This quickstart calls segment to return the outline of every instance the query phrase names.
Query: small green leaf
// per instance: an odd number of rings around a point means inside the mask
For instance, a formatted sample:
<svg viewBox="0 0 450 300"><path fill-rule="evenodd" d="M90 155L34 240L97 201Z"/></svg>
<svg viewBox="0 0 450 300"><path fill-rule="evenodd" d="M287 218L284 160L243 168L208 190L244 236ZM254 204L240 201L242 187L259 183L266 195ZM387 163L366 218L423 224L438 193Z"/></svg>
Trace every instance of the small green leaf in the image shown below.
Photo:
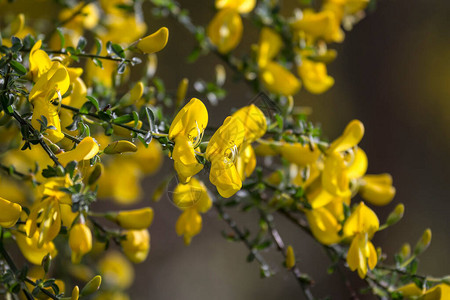
<svg viewBox="0 0 450 300"><path fill-rule="evenodd" d="M93 104L97 111L99 110L99 103L97 99L91 96L86 96L87 99Z"/></svg>
<svg viewBox="0 0 450 300"><path fill-rule="evenodd" d="M21 76L26 74L27 73L27 69L20 63L16 61L12 60L10 63L11 67Z"/></svg>
<svg viewBox="0 0 450 300"><path fill-rule="evenodd" d="M102 41L100 39L96 38L95 40L96 50L96 55L100 55L102 48Z"/></svg>
<svg viewBox="0 0 450 300"><path fill-rule="evenodd" d="M82 52L86 46L87 45L87 41L85 37L81 36L77 44L77 47L76 48Z"/></svg>

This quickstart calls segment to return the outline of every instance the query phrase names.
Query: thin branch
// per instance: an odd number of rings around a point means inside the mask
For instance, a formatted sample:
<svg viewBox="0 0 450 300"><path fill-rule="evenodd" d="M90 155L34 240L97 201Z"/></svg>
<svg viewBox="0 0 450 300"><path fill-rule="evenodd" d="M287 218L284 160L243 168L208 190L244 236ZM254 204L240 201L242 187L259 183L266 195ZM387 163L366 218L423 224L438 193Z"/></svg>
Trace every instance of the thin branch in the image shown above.
<svg viewBox="0 0 450 300"><path fill-rule="evenodd" d="M266 271L270 270L269 266L265 260L256 249L252 246L250 242L246 237L244 233L240 230L236 224L236 222L224 211L221 205L216 202L214 202L214 206L219 215L228 225L234 232L237 236L239 240L243 242L247 248L248 248L260 265L263 270Z"/></svg>
<svg viewBox="0 0 450 300"><path fill-rule="evenodd" d="M127 129L136 133L140 133L141 134L146 135L150 132L152 136L156 138L163 137L167 136L167 134L158 133L139 129L123 124L118 124L111 122L107 122L113 125L118 126ZM62 104L61 103L61 108L67 109L81 115L84 115L95 118L95 119L103 121L97 114L91 113L83 113L77 108L68 105Z"/></svg>
<svg viewBox="0 0 450 300"><path fill-rule="evenodd" d="M273 217L260 210L261 217L265 220L268 225L270 235L276 244L278 249L282 254L285 259L287 255L285 245L278 231L275 227L273 223ZM311 280L308 275L302 274L296 264L290 269L290 270L297 280L300 285L305 296L309 300L314 299L310 288Z"/></svg>

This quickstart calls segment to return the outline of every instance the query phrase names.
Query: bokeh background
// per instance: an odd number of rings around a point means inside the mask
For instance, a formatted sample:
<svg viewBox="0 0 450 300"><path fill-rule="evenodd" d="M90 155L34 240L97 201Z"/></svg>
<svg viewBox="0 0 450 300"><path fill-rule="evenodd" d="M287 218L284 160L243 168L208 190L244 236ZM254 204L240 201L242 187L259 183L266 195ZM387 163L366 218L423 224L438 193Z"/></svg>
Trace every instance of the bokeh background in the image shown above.
<svg viewBox="0 0 450 300"><path fill-rule="evenodd" d="M369 173L389 172L393 176L397 194L393 202L386 207L375 209L381 220L401 201L406 207L405 217L399 224L375 235L374 244L381 247L389 256L389 262L404 242L415 244L425 228L432 228L433 238L430 248L420 257L419 273L441 275L450 273L450 236L449 232L450 198L450 36L450 1L434 0L379 0L376 11L370 14L347 33L344 43L332 45L338 52L338 58L329 67L329 72L336 80L335 86L323 95L317 96L301 91L295 98L295 104L313 108L312 120L321 124L325 135L331 140L339 136L349 121L356 118L364 123L367 132L361 144L369 158ZM157 215L151 228L152 246L148 260L136 266L136 280L129 293L133 299L302 299L300 289L292 275L282 267L281 257L274 248L264 254L277 274L271 278L260 279L257 263L246 263L247 251L243 244L226 242L220 231L229 229L213 210L204 215L202 232L189 247L184 246L182 239L176 236L175 223L180 211L170 202L166 193L160 202L152 204ZM170 40L165 50L158 54L158 75L166 81L168 89L175 90L180 78L207 79L214 77L214 66L222 62L212 55L202 57L194 64L187 64L185 57L194 48L194 41L187 31L171 19L155 20L150 13L150 6L146 4L143 9L151 33L163 25L170 29ZM338 274L328 275L327 270L330 263L322 248L282 218L276 217L275 222L286 242L294 246L301 270L311 275L315 281L313 292L318 296L330 295L334 299L348 299L349 294ZM232 107L247 105L255 94L243 83L233 82L230 75L225 86L230 90L218 107L208 106L211 126L220 125ZM206 25L214 15L214 2L207 0L181 0L181 6L190 9L195 24ZM242 43L237 52L244 52L258 40L258 32L247 21ZM248 228L256 228L257 215L251 212L246 214L232 213L233 217ZM143 204L149 204L151 194L162 175L147 178L143 183L147 191ZM283 12L288 15L298 2L285 0ZM355 274L347 273L356 287L361 283ZM166 159L164 169L170 169L172 162ZM191 85L188 97L197 95Z"/></svg>

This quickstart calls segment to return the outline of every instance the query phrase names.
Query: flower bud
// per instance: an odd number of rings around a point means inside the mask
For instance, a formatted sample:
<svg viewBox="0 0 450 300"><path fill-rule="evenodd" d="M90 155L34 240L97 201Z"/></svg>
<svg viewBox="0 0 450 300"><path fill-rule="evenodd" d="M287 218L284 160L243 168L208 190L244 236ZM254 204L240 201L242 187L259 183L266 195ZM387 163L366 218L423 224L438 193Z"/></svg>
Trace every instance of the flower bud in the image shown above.
<svg viewBox="0 0 450 300"><path fill-rule="evenodd" d="M149 207L145 208L127 211L122 211L117 214L116 220L119 225L120 226L125 229L132 229L137 230L144 229L148 228L151 224L153 220L154 214L153 209Z"/></svg>
<svg viewBox="0 0 450 300"><path fill-rule="evenodd" d="M430 229L426 229L423 234L421 238L417 243L414 249L414 253L416 256L424 252L428 247L431 241L432 235L431 231Z"/></svg>
<svg viewBox="0 0 450 300"><path fill-rule="evenodd" d="M72 291L71 296L71 298L69 299L74 300L78 300L79 298L79 287L77 286L75 286Z"/></svg>
<svg viewBox="0 0 450 300"><path fill-rule="evenodd" d="M90 230L88 226L84 224L80 223L74 225L70 231L69 236L69 245L71 249L72 253L72 262L77 265L81 260L82 257L92 249L92 235Z"/></svg>
<svg viewBox="0 0 450 300"><path fill-rule="evenodd" d="M181 105L186 95L189 82L188 78L183 78L179 83L176 95L176 107L182 106Z"/></svg>
<svg viewBox="0 0 450 300"><path fill-rule="evenodd" d="M102 278L102 277L98 275L93 278L85 285L81 291L80 295L81 297L93 294L95 292L99 289L101 284Z"/></svg>
<svg viewBox="0 0 450 300"><path fill-rule="evenodd" d="M409 244L408 243L404 243L406 244L403 244L400 250L400 251L399 255L400 254L402 258L402 260L404 260L410 256L411 254L411 248Z"/></svg>
<svg viewBox="0 0 450 300"><path fill-rule="evenodd" d="M132 131L126 128L116 125L113 124L113 128L114 132L115 135L127 138L128 137L132 137ZM124 125L138 129L140 129L142 126L142 121L139 120L136 126L134 124L136 123L133 121L131 121L127 123L123 124Z"/></svg>
<svg viewBox="0 0 450 300"><path fill-rule="evenodd" d="M139 80L129 92L122 97L119 103L122 106L127 106L132 105L138 102L142 96L144 91L144 84L140 81Z"/></svg>
<svg viewBox="0 0 450 300"><path fill-rule="evenodd" d="M291 245L290 244L287 248L286 253L286 257L285 264L288 269L290 269L294 267L296 262L295 255L293 249Z"/></svg>
<svg viewBox="0 0 450 300"><path fill-rule="evenodd" d="M42 263L41 264L43 268L45 273L48 273L51 263L52 258L49 252L42 260Z"/></svg>
<svg viewBox="0 0 450 300"><path fill-rule="evenodd" d="M162 27L157 31L156 32L141 39L137 42L136 47L138 49L142 52L148 54L157 52L163 49L166 45L168 41L169 31L166 27Z"/></svg>
<svg viewBox="0 0 450 300"><path fill-rule="evenodd" d="M22 211L22 207L18 204L7 200L1 197L0 198L0 226L6 228L8 228L14 226L18 220Z"/></svg>
<svg viewBox="0 0 450 300"><path fill-rule="evenodd" d="M132 262L136 263L140 263L144 261L147 257L148 253L150 249L150 235L146 228L142 230L130 230L126 232L126 239L120 242L124 253Z"/></svg>
<svg viewBox="0 0 450 300"><path fill-rule="evenodd" d="M389 215L387 219L386 224L389 226L396 224L397 222L401 220L404 214L404 205L401 203L395 207L395 208Z"/></svg>
<svg viewBox="0 0 450 300"><path fill-rule="evenodd" d="M124 152L135 152L138 150L137 149L136 145L128 141L124 140L120 140L109 144L104 150L105 155L106 154L120 154Z"/></svg>

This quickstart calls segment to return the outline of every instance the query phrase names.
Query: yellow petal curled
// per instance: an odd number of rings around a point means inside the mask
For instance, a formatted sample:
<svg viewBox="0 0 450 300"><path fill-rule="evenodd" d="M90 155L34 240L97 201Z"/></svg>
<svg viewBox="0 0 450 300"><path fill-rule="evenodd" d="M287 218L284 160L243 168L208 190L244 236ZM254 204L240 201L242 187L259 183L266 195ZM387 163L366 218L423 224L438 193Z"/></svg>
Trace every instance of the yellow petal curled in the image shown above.
<svg viewBox="0 0 450 300"><path fill-rule="evenodd" d="M189 245L193 236L197 235L201 231L202 225L202 219L200 215L197 210L193 207L187 209L181 214L176 223L176 232L179 236L183 235L185 245Z"/></svg>
<svg viewBox="0 0 450 300"><path fill-rule="evenodd" d="M219 9L230 8L235 9L240 13L244 13L242 14L248 13L252 11L256 4L256 0L216 0L215 3L216 8Z"/></svg>
<svg viewBox="0 0 450 300"><path fill-rule="evenodd" d="M283 46L283 42L279 34L272 29L264 26L261 30L260 35L258 46L257 59L258 65L261 69L266 66L268 62L275 58L275 57L279 52L282 46Z"/></svg>
<svg viewBox="0 0 450 300"><path fill-rule="evenodd" d="M321 243L326 245L330 245L338 242L342 239L338 233L341 229L341 226L335 217L325 208L321 207L321 208L310 210L305 211L306 216L312 232L315 238Z"/></svg>
<svg viewBox="0 0 450 300"><path fill-rule="evenodd" d="M331 144L328 150L328 153L335 152L340 152L345 151L357 145L361 140L364 134L364 127L362 123L358 120L352 120L346 127L342 135Z"/></svg>
<svg viewBox="0 0 450 300"><path fill-rule="evenodd" d="M59 162L64 166L71 161L77 161L88 160L94 157L99 151L99 147L96 141L91 137L85 137L76 147L75 149L57 155Z"/></svg>
<svg viewBox="0 0 450 300"><path fill-rule="evenodd" d="M136 46L139 50L143 52L148 54L157 52L162 50L166 45L168 41L169 34L169 30L165 27L161 27L158 31L139 40Z"/></svg>
<svg viewBox="0 0 450 300"><path fill-rule="evenodd" d="M69 245L71 249L72 253L71 257L72 259L72 263L76 264L80 263L81 260L84 255L91 251L92 247L92 234L88 226L81 223L79 223L74 225L70 231L69 236Z"/></svg>
<svg viewBox="0 0 450 300"><path fill-rule="evenodd" d="M344 225L344 236L349 237L362 232L368 233L370 239L373 235L379 228L379 221L377 215L368 207L362 202L360 203L353 212L347 220Z"/></svg>
<svg viewBox="0 0 450 300"><path fill-rule="evenodd" d="M327 74L326 64L319 62L314 62L305 58L304 58L298 68L298 72L303 82L305 89L311 93L316 94L320 94L325 92L329 89L334 85L334 78Z"/></svg>
<svg viewBox="0 0 450 300"><path fill-rule="evenodd" d="M174 191L173 196L173 201L179 208L183 209L191 207L195 207L197 211L202 212L208 211L212 204L211 199L204 184L200 181L193 177L187 184L178 184Z"/></svg>
<svg viewBox="0 0 450 300"><path fill-rule="evenodd" d="M367 175L362 178L360 187L359 192L363 198L371 204L380 206L389 204L395 196L396 190L392 185L392 178L390 174L381 174L377 175Z"/></svg>
<svg viewBox="0 0 450 300"><path fill-rule="evenodd" d="M147 207L139 209L127 211L120 211L116 218L117 222L122 228L127 229L136 229L138 230L148 228L152 223L154 216L153 208Z"/></svg>
<svg viewBox="0 0 450 300"><path fill-rule="evenodd" d="M220 53L225 54L236 48L242 38L243 26L241 17L236 9L228 8L219 11L214 17L210 23L207 29L207 34L213 45L217 47L217 49Z"/></svg>
<svg viewBox="0 0 450 300"><path fill-rule="evenodd" d="M150 235L147 229L141 230L130 230L125 232L126 238L120 242L124 253L130 261L136 263L140 263L144 261L147 257L150 249Z"/></svg>
<svg viewBox="0 0 450 300"><path fill-rule="evenodd" d="M301 87L301 83L291 72L281 65L275 62L270 61L264 68L262 68L259 76L266 89L270 92L276 94L280 94L286 96L294 95L299 91Z"/></svg>
<svg viewBox="0 0 450 300"><path fill-rule="evenodd" d="M288 143L284 143L279 149L283 158L287 159L289 162L294 163L298 165L303 167L316 162L319 157L321 153L318 147L311 146L308 144L303 145L300 143L294 143L292 144Z"/></svg>
<svg viewBox="0 0 450 300"><path fill-rule="evenodd" d="M232 117L239 119L242 123L245 131L244 136L244 141L248 143L254 142L254 141L263 136L266 132L267 128L267 124L266 119L264 114L258 107L253 104L251 104L240 109L233 113Z"/></svg>
<svg viewBox="0 0 450 300"><path fill-rule="evenodd" d="M8 228L14 226L18 220L22 211L22 207L18 204L9 201L1 197L0 198L0 226L6 228Z"/></svg>

